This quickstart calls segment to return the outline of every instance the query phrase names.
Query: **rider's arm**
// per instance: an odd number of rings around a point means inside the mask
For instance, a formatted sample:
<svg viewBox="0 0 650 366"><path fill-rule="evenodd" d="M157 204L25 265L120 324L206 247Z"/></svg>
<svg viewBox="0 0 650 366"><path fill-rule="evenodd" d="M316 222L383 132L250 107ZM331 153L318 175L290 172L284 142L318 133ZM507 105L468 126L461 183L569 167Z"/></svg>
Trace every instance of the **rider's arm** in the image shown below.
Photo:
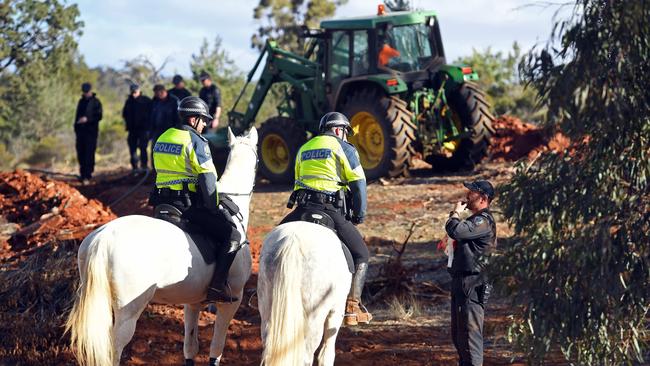
<svg viewBox="0 0 650 366"><path fill-rule="evenodd" d="M351 193L352 195L352 203L353 217L356 222L362 222L366 214L367 206L367 196L365 175L360 160L358 153L352 144L346 143L342 144L345 155L347 159L347 164L343 164L345 170L344 175Z"/></svg>
<svg viewBox="0 0 650 366"><path fill-rule="evenodd" d="M367 208L367 198L366 183L365 179L361 179L349 183L349 187L352 195L352 209L357 221L362 222L365 217Z"/></svg>
<svg viewBox="0 0 650 366"><path fill-rule="evenodd" d="M216 169L214 165L208 143L199 136L191 133L192 139L193 152L191 160L193 167L198 176L198 183L202 196L203 201L207 209L213 212L217 212L218 208L217 176Z"/></svg>

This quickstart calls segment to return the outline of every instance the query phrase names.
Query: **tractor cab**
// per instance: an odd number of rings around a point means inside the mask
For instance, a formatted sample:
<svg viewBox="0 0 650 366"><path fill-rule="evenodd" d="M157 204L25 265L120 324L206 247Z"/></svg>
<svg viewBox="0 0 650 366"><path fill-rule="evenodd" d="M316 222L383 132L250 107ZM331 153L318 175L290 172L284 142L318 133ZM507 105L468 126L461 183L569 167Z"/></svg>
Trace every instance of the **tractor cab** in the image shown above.
<svg viewBox="0 0 650 366"><path fill-rule="evenodd" d="M403 12L385 13L380 5L379 15L344 19L322 21L321 27L327 38L324 64L325 68L326 91L331 106L340 105L340 97L345 95L345 84L359 82L371 75L383 75L388 87L395 86L400 82L391 79L392 75L399 76L401 80L407 81L429 78L427 70L433 70L446 62L438 24L435 12L429 11Z"/></svg>

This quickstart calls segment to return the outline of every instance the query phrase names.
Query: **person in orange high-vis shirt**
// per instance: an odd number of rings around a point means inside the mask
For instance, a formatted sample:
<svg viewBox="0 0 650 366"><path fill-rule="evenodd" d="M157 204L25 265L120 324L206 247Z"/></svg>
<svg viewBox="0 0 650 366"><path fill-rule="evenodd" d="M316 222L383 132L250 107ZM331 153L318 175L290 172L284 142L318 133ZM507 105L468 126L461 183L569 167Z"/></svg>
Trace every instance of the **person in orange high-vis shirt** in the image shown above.
<svg viewBox="0 0 650 366"><path fill-rule="evenodd" d="M388 43L384 43L381 48L378 57L380 66L386 66L390 60L391 58L400 56L400 52L394 48L389 45Z"/></svg>

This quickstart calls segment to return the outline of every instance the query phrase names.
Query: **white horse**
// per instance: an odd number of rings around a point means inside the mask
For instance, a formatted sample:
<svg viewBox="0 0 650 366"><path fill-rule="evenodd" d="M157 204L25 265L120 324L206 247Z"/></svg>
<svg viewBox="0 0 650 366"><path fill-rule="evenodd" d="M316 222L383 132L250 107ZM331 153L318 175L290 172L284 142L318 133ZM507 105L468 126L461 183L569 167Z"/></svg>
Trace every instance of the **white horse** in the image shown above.
<svg viewBox="0 0 650 366"><path fill-rule="evenodd" d="M199 350L198 335L198 317L215 265L206 265L197 247L180 228L165 221L145 216L133 215L116 219L97 229L86 237L79 248L78 261L80 276L78 294L65 328L71 332L71 344L77 358L82 365L103 366L119 365L121 353L134 334L137 320L149 302L169 304L185 304L185 331L183 352L186 360L193 360ZM244 236L248 221L250 201L254 183L257 160L257 130L253 127L246 136L237 137L228 129L229 144L231 149L225 171L219 182L219 191L230 194L233 201L239 206L242 217L241 224ZM229 283L233 292L240 300L232 303L217 303L217 316L209 357L216 359L216 365L221 360L228 326L241 302L244 286L251 273L251 258L249 245L244 245L238 252L229 273Z"/></svg>
<svg viewBox="0 0 650 366"><path fill-rule="evenodd" d="M351 284L351 277L338 236L331 230L317 224L299 221L286 223L277 227L266 236L260 258L258 285L258 301L261 318L261 334L263 346L262 364L269 366L300 366L312 364L316 350L321 346L318 358L318 365L333 365L335 356L335 341L343 319L346 300Z"/></svg>

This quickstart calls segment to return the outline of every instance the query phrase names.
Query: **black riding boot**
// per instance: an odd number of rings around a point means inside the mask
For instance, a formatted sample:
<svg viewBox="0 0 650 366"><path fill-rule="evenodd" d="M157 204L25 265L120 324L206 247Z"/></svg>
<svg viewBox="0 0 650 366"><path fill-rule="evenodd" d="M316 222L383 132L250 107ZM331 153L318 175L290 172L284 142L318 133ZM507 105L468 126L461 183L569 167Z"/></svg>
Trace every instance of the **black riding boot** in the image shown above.
<svg viewBox="0 0 650 366"><path fill-rule="evenodd" d="M356 266L356 270L353 276L352 281L351 289L347 300L344 321L345 325L356 325L359 323L368 323L372 319L372 315L367 310L361 303L361 297L366 277L368 267L368 263L361 263Z"/></svg>
<svg viewBox="0 0 650 366"><path fill-rule="evenodd" d="M232 292L231 288L228 282L228 276L230 268L236 256L240 246L241 236L237 230L233 229L231 236L229 245L221 248L220 253L218 254L215 266L215 271L212 278L212 281L208 288L206 301L227 302L234 302L239 300Z"/></svg>

